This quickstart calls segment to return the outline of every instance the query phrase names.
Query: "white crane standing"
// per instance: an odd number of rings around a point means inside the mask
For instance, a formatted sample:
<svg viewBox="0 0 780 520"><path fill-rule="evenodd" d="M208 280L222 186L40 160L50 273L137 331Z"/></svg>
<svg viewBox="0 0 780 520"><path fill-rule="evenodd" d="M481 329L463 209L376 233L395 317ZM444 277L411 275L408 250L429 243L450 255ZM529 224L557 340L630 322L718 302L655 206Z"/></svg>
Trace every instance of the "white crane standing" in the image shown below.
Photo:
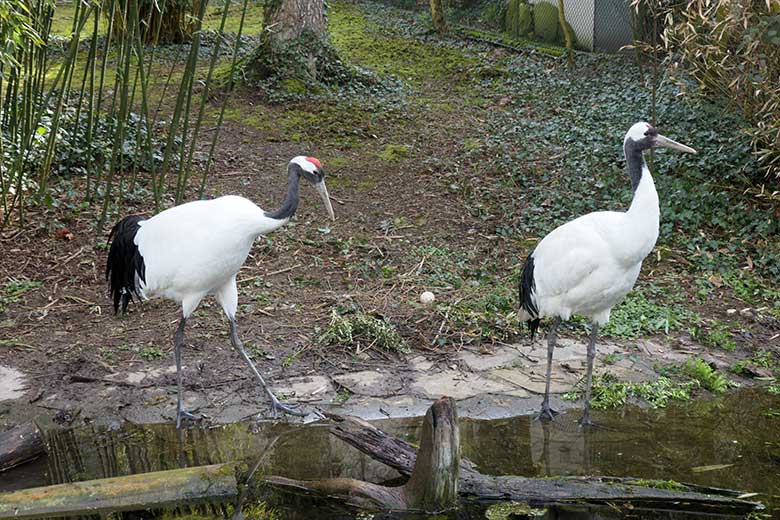
<svg viewBox="0 0 780 520"><path fill-rule="evenodd" d="M644 259L654 247L659 234L659 201L652 176L643 157L643 151L656 147L667 147L690 153L697 153L694 149L662 136L649 123L639 122L630 128L624 139L624 151L634 193L631 205L627 212L600 211L587 214L560 226L544 237L525 261L520 278L520 321L530 321L532 337L538 327L540 319L546 317L554 318L548 334L546 382L545 393L539 418L552 419L556 413L549 405L551 367L558 325L575 314L590 318L591 330L587 351L587 368L585 401L581 425L591 425L590 410L592 375L599 326L608 323L612 307L621 302L636 282Z"/></svg>
<svg viewBox="0 0 780 520"><path fill-rule="evenodd" d="M176 301L182 308L182 316L173 338L178 390L176 425L180 426L182 418L195 419L194 415L182 409L181 351L186 321L206 295L213 294L229 319L231 344L250 368L269 397L274 415L277 411L303 416L293 405L281 403L269 388L245 351L236 329L237 292L236 275L246 259L254 241L260 235L267 234L287 223L296 211L299 200L299 184L302 177L320 192L331 220L335 219L320 162L312 157L297 156L288 163L288 191L280 208L268 213L247 199L236 196L225 196L211 200L195 201L168 209L147 220L140 216L127 216L114 226L109 236L111 243L107 263L106 278L109 282L116 314L121 300L123 315L133 295L140 299L162 297Z"/></svg>

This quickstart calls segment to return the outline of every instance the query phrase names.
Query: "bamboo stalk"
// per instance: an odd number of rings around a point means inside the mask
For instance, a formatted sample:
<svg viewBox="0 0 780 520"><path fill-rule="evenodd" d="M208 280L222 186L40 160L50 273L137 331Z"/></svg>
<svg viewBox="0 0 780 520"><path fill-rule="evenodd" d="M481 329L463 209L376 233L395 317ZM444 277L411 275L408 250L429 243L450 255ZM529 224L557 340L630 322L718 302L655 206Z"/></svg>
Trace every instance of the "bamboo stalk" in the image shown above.
<svg viewBox="0 0 780 520"><path fill-rule="evenodd" d="M212 163L214 154L222 125L227 104L231 97L234 85L234 76L237 64L241 42L241 37L248 8L248 0L244 0L241 17L235 43L233 57L229 73L229 77L226 94L219 113L218 119L210 147L206 165L203 172L197 197L202 198L204 193L209 171Z"/></svg>
<svg viewBox="0 0 780 520"><path fill-rule="evenodd" d="M187 179L185 177L185 185L186 185L191 169L193 157L200 131L210 90L213 80L213 73L215 69L221 47L222 38L227 17L231 4L231 0L225 0L224 9L222 16L218 33L220 37L218 38L213 50L205 83L200 107L192 137L186 164Z"/></svg>

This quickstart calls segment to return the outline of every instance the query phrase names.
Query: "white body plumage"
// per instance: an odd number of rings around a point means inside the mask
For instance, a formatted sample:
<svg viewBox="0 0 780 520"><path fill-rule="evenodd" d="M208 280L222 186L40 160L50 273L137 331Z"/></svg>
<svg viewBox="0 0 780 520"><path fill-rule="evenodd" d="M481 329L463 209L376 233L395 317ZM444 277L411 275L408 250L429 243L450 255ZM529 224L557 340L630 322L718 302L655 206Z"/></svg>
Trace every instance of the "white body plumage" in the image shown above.
<svg viewBox="0 0 780 520"><path fill-rule="evenodd" d="M139 292L144 298L165 297L180 303L185 317L189 316L204 296L214 294L229 316L234 316L237 304L235 288L235 276L245 261L254 241L259 235L268 233L285 224L289 219L275 219L267 217L264 211L251 201L239 196L224 196L213 200L190 202L164 211L147 220L139 222L140 228L136 234L134 241L146 264L145 281L139 281Z"/></svg>
<svg viewBox="0 0 780 520"><path fill-rule="evenodd" d="M631 206L627 212L604 211L587 214L560 226L543 238L534 251L534 273L535 290L532 296L538 309L538 317L558 316L565 321L575 314L587 317L600 324L606 323L609 319L611 308L622 301L635 284L644 258L653 250L659 234L659 199L650 173L645 166Z"/></svg>

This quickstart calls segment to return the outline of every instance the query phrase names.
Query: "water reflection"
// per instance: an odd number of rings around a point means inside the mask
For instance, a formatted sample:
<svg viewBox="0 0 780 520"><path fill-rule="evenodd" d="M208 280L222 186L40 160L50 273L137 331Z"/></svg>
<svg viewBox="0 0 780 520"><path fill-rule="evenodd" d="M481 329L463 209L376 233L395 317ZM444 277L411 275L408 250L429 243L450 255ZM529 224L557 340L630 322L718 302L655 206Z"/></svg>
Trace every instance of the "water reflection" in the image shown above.
<svg viewBox="0 0 780 520"><path fill-rule="evenodd" d="M774 506L780 505L780 419L765 412L780 409L780 398L758 390L743 390L724 397L656 410L627 408L619 413L599 414L600 429L582 431L576 423L577 414L559 416L553 424L537 422L527 417L488 421L462 420L460 425L463 455L475 462L484 473L535 476L595 474L682 481L718 487L727 487L763 493L757 498ZM301 427L267 423L259 425L239 424L177 432L172 425L129 425L114 431L85 428L56 432L50 435L47 477L50 484L234 461L250 461L259 474L275 474L297 479L349 477L376 482L400 482L397 472L365 456L328 433L326 426ZM355 518L355 512L324 502L285 493L266 496L270 504L284 511L282 518L309 519ZM618 518L624 513L598 509L553 508L547 514L547 518ZM377 426L415 443L420 420L385 420ZM485 518L484 506L474 506L445 517L461 519ZM659 518L658 513L632 512L642 518ZM372 518L390 518L385 513ZM424 518L406 514L402 518Z"/></svg>

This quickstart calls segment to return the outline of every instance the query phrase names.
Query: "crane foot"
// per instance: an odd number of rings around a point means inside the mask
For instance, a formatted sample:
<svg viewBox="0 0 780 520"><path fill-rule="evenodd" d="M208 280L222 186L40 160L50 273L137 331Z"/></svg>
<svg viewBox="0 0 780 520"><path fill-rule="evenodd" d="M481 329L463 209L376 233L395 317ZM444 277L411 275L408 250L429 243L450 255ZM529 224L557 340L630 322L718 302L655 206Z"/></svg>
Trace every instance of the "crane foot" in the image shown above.
<svg viewBox="0 0 780 520"><path fill-rule="evenodd" d="M308 413L301 411L297 410L299 404L289 404L280 402L275 396L271 395L271 407L274 419L277 417L277 412L281 412L290 415L300 417L306 417Z"/></svg>
<svg viewBox="0 0 780 520"><path fill-rule="evenodd" d="M193 421L197 422L201 420L201 417L197 415L187 411L178 408L176 416L176 428L179 429L181 425L182 420L186 420Z"/></svg>
<svg viewBox="0 0 780 520"><path fill-rule="evenodd" d="M553 409L547 404L543 404L542 408L539 414L534 417L534 421L543 420L548 421L553 421L555 417L559 412Z"/></svg>

